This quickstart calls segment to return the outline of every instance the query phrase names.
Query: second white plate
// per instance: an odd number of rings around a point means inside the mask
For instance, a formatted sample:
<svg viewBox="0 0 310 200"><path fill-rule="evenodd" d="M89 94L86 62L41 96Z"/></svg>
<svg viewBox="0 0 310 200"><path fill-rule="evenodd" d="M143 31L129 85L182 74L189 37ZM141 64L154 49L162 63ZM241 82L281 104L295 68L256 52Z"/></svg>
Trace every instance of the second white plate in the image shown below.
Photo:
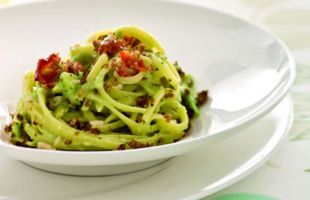
<svg viewBox="0 0 310 200"><path fill-rule="evenodd" d="M218 191L230 185L244 177L264 163L270 156L285 140L287 134L292 122L292 103L288 97L282 102L275 109L261 120L247 129L241 132L233 137L215 145L205 146L188 154L183 155L152 168L138 172L124 175L100 177L76 177L53 174L38 170L13 160L4 157L0 157L0 179L5 181L0 181L0 191L1 197L12 200L41 199L65 200L63 199L97 200L106 199L104 200L133 199L137 200L150 199L172 200L175 199L198 199Z"/></svg>

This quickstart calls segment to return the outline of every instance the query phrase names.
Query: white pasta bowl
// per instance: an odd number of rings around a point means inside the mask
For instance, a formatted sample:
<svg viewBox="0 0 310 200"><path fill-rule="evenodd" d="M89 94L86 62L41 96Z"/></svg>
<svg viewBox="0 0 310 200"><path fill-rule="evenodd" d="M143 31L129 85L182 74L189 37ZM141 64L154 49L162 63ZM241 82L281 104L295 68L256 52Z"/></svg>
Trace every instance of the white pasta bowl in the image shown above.
<svg viewBox="0 0 310 200"><path fill-rule="evenodd" d="M37 59L58 51L64 55L70 45L81 41L90 33L94 31L129 24L138 26L152 33L162 44L171 60L177 60L184 70L192 74L196 81L198 90L209 89L208 103L203 109L201 117L193 121L192 126L187 137L176 143L139 149L118 151L98 151L82 152L33 149L15 146L6 142L3 136L0 145L0 150L2 154L21 161L38 168L59 173L77 175L109 175L130 172L150 167L163 162L172 157L186 153L203 145L209 145L229 137L248 126L252 124L278 104L287 93L295 78L295 65L291 54L279 39L264 29L238 18L215 10L188 4L173 2L149 0L145 1L141 0L126 1L98 0L87 1L81 0L56 1L40 2L10 7L0 10L0 52L1 56L0 65L0 99L3 103L1 116L4 117L7 113L6 109L12 107L21 95L22 75L25 70L35 68Z"/></svg>

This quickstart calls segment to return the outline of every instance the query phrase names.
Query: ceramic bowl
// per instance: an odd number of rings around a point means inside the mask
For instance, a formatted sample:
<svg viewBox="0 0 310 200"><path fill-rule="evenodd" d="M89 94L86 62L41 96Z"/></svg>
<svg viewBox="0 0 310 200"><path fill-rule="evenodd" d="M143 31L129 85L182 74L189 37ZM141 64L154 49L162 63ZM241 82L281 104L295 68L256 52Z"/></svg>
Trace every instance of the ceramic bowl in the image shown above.
<svg viewBox="0 0 310 200"><path fill-rule="evenodd" d="M203 145L209 145L229 137L250 125L267 113L283 99L293 82L295 75L295 65L291 54L282 42L271 33L257 26L246 21L222 12L189 4L175 2L148 0L115 1L109 0L59 0L33 3L10 7L0 10L0 22L1 26L0 39L0 52L1 56L0 65L0 97L3 113L14 106L21 94L22 76L25 70L35 68L38 58L45 57L52 52L59 52L64 56L71 45L83 40L90 33L97 30L115 27L128 24L138 26L152 33L162 44L165 49L170 60L177 60L184 70L189 73L195 78L198 90L209 89L208 105L203 108L202 116L194 121L188 137L176 143L148 148L120 151L77 152L33 149L15 146L10 144L3 140L0 143L0 153L22 161L32 166L49 171L66 174L95 176L125 173L140 170L159 164L172 157L189 152Z"/></svg>

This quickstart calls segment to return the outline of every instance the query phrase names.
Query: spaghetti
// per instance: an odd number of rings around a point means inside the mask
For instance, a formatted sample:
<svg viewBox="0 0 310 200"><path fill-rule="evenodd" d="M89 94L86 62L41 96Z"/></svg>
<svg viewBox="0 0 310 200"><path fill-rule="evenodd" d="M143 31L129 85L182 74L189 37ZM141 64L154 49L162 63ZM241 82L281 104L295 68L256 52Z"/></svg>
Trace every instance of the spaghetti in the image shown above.
<svg viewBox="0 0 310 200"><path fill-rule="evenodd" d="M191 116L197 117L199 113L192 77L182 72L177 64L173 65L167 60L163 49L153 36L137 27L125 26L112 30L95 32L87 40L85 44L72 47L68 58L63 60L56 54L52 54L46 59L39 59L36 72L30 71L24 75L23 92L12 121L10 132L11 140L13 144L37 148L68 150L116 150L147 147L175 142L183 138L189 126Z"/></svg>

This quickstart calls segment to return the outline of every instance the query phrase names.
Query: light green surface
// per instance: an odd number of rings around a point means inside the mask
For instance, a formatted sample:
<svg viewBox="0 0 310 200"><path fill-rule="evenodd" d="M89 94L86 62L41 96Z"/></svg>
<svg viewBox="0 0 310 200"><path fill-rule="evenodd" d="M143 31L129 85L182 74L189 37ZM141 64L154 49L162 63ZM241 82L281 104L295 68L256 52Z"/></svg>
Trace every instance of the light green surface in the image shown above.
<svg viewBox="0 0 310 200"><path fill-rule="evenodd" d="M281 199L269 196L259 194L249 193L232 193L230 194L220 195L211 199L212 200L279 200Z"/></svg>
<svg viewBox="0 0 310 200"><path fill-rule="evenodd" d="M0 5L4 5L9 4L10 0L0 0Z"/></svg>

